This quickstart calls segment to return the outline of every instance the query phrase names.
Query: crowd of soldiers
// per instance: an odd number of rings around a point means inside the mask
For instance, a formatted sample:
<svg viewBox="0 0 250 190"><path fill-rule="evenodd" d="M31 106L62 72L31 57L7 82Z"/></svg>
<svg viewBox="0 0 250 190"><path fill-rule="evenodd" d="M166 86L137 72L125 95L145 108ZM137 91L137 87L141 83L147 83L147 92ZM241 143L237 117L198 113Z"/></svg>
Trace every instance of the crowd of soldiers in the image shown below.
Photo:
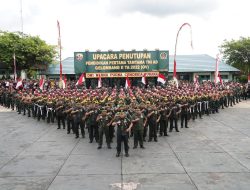
<svg viewBox="0 0 250 190"><path fill-rule="evenodd" d="M15 110L20 114L35 118L39 121L44 119L47 123L51 123L57 122L57 129L66 128L68 134L75 133L75 138L79 138L80 133L83 139L87 130L89 137L89 143L93 143L94 139L98 144L98 149L101 149L103 145L103 135L105 137L107 148L110 149L116 135L117 145L117 158L121 153L122 142L124 144L125 156L129 156L129 148L128 141L132 136L134 140L134 150L139 146L144 149L144 141L158 142L158 136L167 136L174 130L179 133L178 119L180 121L180 128L188 128L188 121L200 118L206 115L218 113L220 109L232 106L240 102L247 99L247 91L246 86L235 82L229 82L222 85L209 82L204 82L198 85L193 83L185 82L181 82L178 87L174 84L169 84L162 86L146 87L148 88L133 87L126 89L122 87L89 89L83 87L79 88L72 85L64 89L59 89L56 85L52 88L43 89L39 89L36 81L33 81L32 85L25 85L20 89L16 89L12 81L8 81L8 86L6 81L0 81L0 105Z"/></svg>

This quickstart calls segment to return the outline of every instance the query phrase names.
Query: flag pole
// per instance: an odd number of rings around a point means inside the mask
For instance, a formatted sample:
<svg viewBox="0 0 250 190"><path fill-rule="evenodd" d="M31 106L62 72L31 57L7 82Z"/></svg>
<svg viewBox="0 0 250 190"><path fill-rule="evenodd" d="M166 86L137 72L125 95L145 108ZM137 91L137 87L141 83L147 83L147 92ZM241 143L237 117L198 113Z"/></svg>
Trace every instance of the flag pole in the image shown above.
<svg viewBox="0 0 250 190"><path fill-rule="evenodd" d="M17 82L17 78L16 69L16 62L15 51L13 55L14 65L14 78L15 82Z"/></svg>
<svg viewBox="0 0 250 190"><path fill-rule="evenodd" d="M218 77L219 67L219 63L220 59L219 58L219 54L217 54L216 57L216 64L214 78L214 83L216 84L218 81Z"/></svg>
<svg viewBox="0 0 250 190"><path fill-rule="evenodd" d="M58 34L58 41L59 51L60 65L60 80L62 80L62 60L61 51L62 49L61 44L61 40L60 25L58 20L57 20Z"/></svg>
<svg viewBox="0 0 250 190"><path fill-rule="evenodd" d="M182 25L179 29L176 36L175 48L174 57L174 69L173 78L177 79L176 78L176 56L177 46L179 34L183 27L187 25L188 26L190 27L191 43L191 47L193 48L192 39L192 28L190 24L189 23L186 23L182 24Z"/></svg>

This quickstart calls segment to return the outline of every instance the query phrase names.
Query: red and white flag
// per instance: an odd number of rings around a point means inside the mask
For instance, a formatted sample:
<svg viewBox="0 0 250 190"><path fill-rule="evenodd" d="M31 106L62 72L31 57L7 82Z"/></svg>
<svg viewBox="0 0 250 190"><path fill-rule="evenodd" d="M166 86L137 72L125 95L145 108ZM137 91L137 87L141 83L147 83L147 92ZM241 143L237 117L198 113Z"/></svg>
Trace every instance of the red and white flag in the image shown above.
<svg viewBox="0 0 250 190"><path fill-rule="evenodd" d="M19 79L16 85L16 89L17 89L23 85L22 80L23 79Z"/></svg>
<svg viewBox="0 0 250 190"><path fill-rule="evenodd" d="M218 78L221 84L222 85L223 85L223 81L219 72L218 73Z"/></svg>
<svg viewBox="0 0 250 190"><path fill-rule="evenodd" d="M43 77L40 79L39 86L39 87L42 91L43 89L44 83L45 81Z"/></svg>
<svg viewBox="0 0 250 190"><path fill-rule="evenodd" d="M146 84L146 75L145 72L142 78L142 81L141 81L145 86Z"/></svg>
<svg viewBox="0 0 250 190"><path fill-rule="evenodd" d="M102 86L102 82L101 75L99 75L98 80L98 88L101 88Z"/></svg>
<svg viewBox="0 0 250 190"><path fill-rule="evenodd" d="M131 83L127 75L126 78L125 88L130 88L131 87Z"/></svg>
<svg viewBox="0 0 250 190"><path fill-rule="evenodd" d="M66 88L66 84L67 80L66 76L64 74L64 80L62 80L62 86L64 90Z"/></svg>
<svg viewBox="0 0 250 190"><path fill-rule="evenodd" d="M198 80L199 76L197 75L195 75L194 82L195 86L195 90L197 90L199 87L199 78Z"/></svg>
<svg viewBox="0 0 250 190"><path fill-rule="evenodd" d="M85 83L85 74L83 72L82 74L76 84L77 85L81 85L84 81Z"/></svg>
<svg viewBox="0 0 250 190"><path fill-rule="evenodd" d="M166 82L166 78L163 74L159 74L157 80L159 82L163 84L167 83Z"/></svg>
<svg viewBox="0 0 250 190"><path fill-rule="evenodd" d="M250 83L250 73L248 76L248 83Z"/></svg>

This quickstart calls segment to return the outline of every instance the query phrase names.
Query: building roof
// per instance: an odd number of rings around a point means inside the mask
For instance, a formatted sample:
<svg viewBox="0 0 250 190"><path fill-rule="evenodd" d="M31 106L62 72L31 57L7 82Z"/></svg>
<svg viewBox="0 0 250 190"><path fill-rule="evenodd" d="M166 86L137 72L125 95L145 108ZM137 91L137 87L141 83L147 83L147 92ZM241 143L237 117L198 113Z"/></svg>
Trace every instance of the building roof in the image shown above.
<svg viewBox="0 0 250 190"><path fill-rule="evenodd" d="M63 74L75 74L74 67L74 57L69 57L63 60L62 61ZM47 70L47 74L54 75L59 75L60 73L60 65L59 63L57 64L50 64Z"/></svg>
<svg viewBox="0 0 250 190"><path fill-rule="evenodd" d="M208 55L202 54L200 55L177 55L176 58L177 72L211 72L215 71L216 63L216 59ZM241 70L236 69L236 68L229 65L222 61L219 64L219 71L226 72L238 72ZM170 55L169 64L169 72L173 72L173 71L174 63L173 65L174 60L174 56Z"/></svg>
<svg viewBox="0 0 250 190"><path fill-rule="evenodd" d="M202 54L200 55L178 55L176 56L177 68L177 72L211 72L215 71L216 59L208 55ZM62 61L63 70L63 74L75 74L74 67L74 58L72 57L68 57ZM222 61L221 61L219 65L219 71L226 72L238 72L241 70L236 69L236 68L229 65ZM50 64L47 70L47 74L54 75L59 75L60 73L60 67L59 63L57 64ZM173 71L173 64L174 56L170 54L169 63L169 72L172 73Z"/></svg>

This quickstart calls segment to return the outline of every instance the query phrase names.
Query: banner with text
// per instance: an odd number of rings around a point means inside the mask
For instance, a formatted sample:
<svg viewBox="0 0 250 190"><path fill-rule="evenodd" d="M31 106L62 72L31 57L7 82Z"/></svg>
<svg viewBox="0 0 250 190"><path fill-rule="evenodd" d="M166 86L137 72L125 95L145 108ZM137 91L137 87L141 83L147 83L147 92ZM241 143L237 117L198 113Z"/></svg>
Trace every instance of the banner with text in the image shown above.
<svg viewBox="0 0 250 190"><path fill-rule="evenodd" d="M104 78L121 77L141 77L145 74L148 77L157 77L159 72L167 72L169 67L169 51L116 51L112 52L74 52L74 66L76 74L86 73L86 78L97 78L100 76Z"/></svg>

